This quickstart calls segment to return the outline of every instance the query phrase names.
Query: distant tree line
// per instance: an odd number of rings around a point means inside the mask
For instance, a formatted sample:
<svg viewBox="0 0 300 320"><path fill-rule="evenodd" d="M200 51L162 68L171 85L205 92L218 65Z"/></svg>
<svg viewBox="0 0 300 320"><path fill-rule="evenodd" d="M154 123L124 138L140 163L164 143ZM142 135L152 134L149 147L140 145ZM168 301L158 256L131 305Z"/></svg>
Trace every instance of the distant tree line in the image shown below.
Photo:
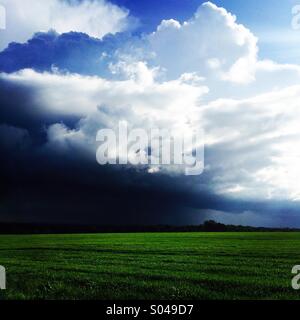
<svg viewBox="0 0 300 320"><path fill-rule="evenodd" d="M201 225L191 226L174 226L166 225L144 226L90 226L68 225L56 225L34 224L6 223L0 223L0 234L55 234L100 233L127 233L150 232L295 232L300 231L300 229L284 228L275 228L253 227L247 226L227 225L210 220L205 222Z"/></svg>

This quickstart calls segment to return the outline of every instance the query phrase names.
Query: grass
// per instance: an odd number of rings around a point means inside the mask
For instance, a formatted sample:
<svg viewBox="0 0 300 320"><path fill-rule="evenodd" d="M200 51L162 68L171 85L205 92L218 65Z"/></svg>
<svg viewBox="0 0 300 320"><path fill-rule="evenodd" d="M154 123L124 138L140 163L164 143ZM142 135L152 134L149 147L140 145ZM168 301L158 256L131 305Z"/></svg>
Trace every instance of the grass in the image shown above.
<svg viewBox="0 0 300 320"><path fill-rule="evenodd" d="M7 289L4 293L6 299L175 299L300 299L300 291L296 291L291 288L291 270L294 265L300 264L300 233L150 233L144 234L60 235L8 236L0 236L0 264L7 268Z"/></svg>

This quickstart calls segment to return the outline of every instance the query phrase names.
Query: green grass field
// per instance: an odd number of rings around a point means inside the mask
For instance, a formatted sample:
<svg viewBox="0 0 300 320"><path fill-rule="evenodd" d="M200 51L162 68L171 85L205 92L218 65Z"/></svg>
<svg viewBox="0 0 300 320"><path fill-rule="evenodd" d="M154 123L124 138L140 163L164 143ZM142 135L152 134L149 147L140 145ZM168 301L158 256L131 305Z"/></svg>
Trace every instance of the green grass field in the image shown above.
<svg viewBox="0 0 300 320"><path fill-rule="evenodd" d="M291 288L291 270L293 266L300 263L300 233L149 233L141 234L62 235L14 236L0 236L0 264L7 268L7 289L4 294L6 299L212 299L300 299L300 291L296 291Z"/></svg>

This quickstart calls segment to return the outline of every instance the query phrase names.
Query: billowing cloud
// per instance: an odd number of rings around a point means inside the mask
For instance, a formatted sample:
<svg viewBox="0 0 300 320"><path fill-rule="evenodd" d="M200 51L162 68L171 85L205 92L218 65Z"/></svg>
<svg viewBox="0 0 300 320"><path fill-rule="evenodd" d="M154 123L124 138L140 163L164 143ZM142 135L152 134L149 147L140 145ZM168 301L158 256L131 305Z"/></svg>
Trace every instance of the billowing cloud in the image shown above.
<svg viewBox="0 0 300 320"><path fill-rule="evenodd" d="M203 108L201 119L205 122L207 137L207 145L211 153L210 158L207 162L209 166L208 171L212 171L211 175L215 192L236 198L263 200L264 199L277 199L295 201L299 200L298 181L300 177L298 167L296 163L299 159L299 150L300 133L298 125L300 118L298 107L300 100L300 89L298 85L242 100L221 100L213 101Z"/></svg>
<svg viewBox="0 0 300 320"><path fill-rule="evenodd" d="M114 34L128 28L129 12L105 0L45 0L42 2L38 0L28 0L24 1L16 0L3 0L1 4L6 8L7 22L6 29L0 31L0 49L4 48L11 42L25 42L37 32L46 32L51 29L59 33L73 32L82 32L99 39L108 34Z"/></svg>
<svg viewBox="0 0 300 320"><path fill-rule="evenodd" d="M144 128L150 135L150 130L154 128L168 130L176 133L189 131L198 126L193 120L197 111L197 106L202 96L209 90L204 86L195 85L188 75L172 81L162 82L156 82L156 69L150 69L143 61L129 65L122 64L114 67L114 72L126 74L127 80L109 80L94 76L82 76L77 74L41 73L29 69L10 74L1 74L0 78L3 88L8 88L6 92L2 90L4 96L8 96L10 92L20 90L21 99L24 103L18 110L18 115L11 119L10 114L10 105L4 106L0 112L2 118L5 122L15 126L29 124L28 130L32 131L40 120L47 129L48 148L53 150L65 148L65 152L70 151L66 146L74 145L82 153L87 153L94 160L97 148L96 137L98 130L105 128L112 128L117 132L120 121L127 121L129 129ZM154 148L152 152L153 157L158 154L159 150ZM174 171L174 168L165 167L165 170ZM37 121L31 116L34 109L34 114Z"/></svg>
<svg viewBox="0 0 300 320"><path fill-rule="evenodd" d="M174 20L164 20L154 33L149 36L150 45L149 49L153 51L155 61L161 66L166 68L169 76L177 76L185 72L198 72L204 76L213 72L217 74L225 80L241 83L249 82L253 80L254 76L255 63L257 58L258 49L257 44L257 38L245 27L236 23L236 17L232 15L222 8L220 8L209 2L200 6L193 18L187 21L182 24Z"/></svg>
<svg viewBox="0 0 300 320"><path fill-rule="evenodd" d="M144 64L130 66L130 79L122 81L110 81L96 77L40 73L28 70L13 74L1 76L2 80L17 87L24 86L25 92L34 91L34 97L29 108L36 108L42 117L53 120L48 130L48 140L53 147L73 144L81 148L81 152L87 151L89 145L92 158L96 147L95 137L98 129L109 127L117 129L118 121L126 119L132 127L150 128L154 126L169 128L192 119L194 123L205 128L207 153L206 168L212 192L234 198L245 199L262 199L298 200L297 184L291 183L292 177L298 177L295 164L299 156L296 152L300 133L297 125L300 115L297 108L300 97L300 88L296 86L247 99L239 100L220 99L206 104L201 102L201 97L208 91L205 86L200 87L185 83L182 79L160 83L155 81L153 70L147 68ZM67 129L56 121L72 116L77 117L78 123L74 129ZM294 153L289 152L292 144L295 149Z"/></svg>

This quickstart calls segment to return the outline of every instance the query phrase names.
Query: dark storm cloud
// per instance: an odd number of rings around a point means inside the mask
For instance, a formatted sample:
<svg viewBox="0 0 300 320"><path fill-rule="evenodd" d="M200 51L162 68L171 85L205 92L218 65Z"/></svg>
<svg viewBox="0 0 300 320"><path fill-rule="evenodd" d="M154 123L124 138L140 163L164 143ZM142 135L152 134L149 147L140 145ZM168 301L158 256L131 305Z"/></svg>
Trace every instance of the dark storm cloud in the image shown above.
<svg viewBox="0 0 300 320"><path fill-rule="evenodd" d="M208 170L202 176L193 177L181 176L177 177L161 174L152 175L145 171L125 168L102 167L97 164L95 159L96 149L90 154L86 154L75 144L68 144L67 149L59 147L56 142L49 144L48 129L52 124L63 123L71 129L79 126L80 117L69 118L60 114L50 113L35 103L35 92L30 87L2 79L0 87L0 137L1 159L0 175L1 179L1 196L0 219L7 221L28 222L98 224L192 224L199 223L210 216L205 212L213 210L241 214L245 211L262 212L268 216L268 221L272 221L272 215L290 217L290 221L296 221L298 206L287 202L263 201L250 201L231 199L216 195L211 184L212 178ZM208 160L215 151L207 148L206 153Z"/></svg>
<svg viewBox="0 0 300 320"><path fill-rule="evenodd" d="M102 167L97 164L94 156L87 156L79 149L71 145L68 151L50 147L47 143L46 127L57 122L59 116L52 118L40 112L33 112L30 108L32 101L30 91L9 87L2 85L0 91L1 119L5 119L5 124L0 125L0 145L2 157L2 163L0 171L2 184L1 193L2 204L0 208L0 217L7 221L30 222L110 224L178 224L199 223L205 218L205 214L197 214L198 208L212 208L216 206L215 198L205 193L197 194L192 192L195 180L186 177L176 178L166 175L150 175L145 171L138 171L126 168Z"/></svg>
<svg viewBox="0 0 300 320"><path fill-rule="evenodd" d="M33 142L40 143L46 141L46 129L49 125L62 121L70 127L73 128L79 120L79 117L70 115L69 116L65 116L54 114L40 108L39 103L34 101L34 90L30 87L21 85L0 79L0 125L2 124L23 129L29 132ZM10 139L8 135L6 139Z"/></svg>
<svg viewBox="0 0 300 320"><path fill-rule="evenodd" d="M93 160L80 155L79 150L70 149L68 154L50 151L43 147L38 147L28 143L26 147L19 148L16 142L13 146L11 136L13 129L0 130L1 149L4 155L1 168L2 194L2 206L0 212L2 218L8 215L11 221L64 223L99 224L155 224L166 223L175 224L188 222L193 223L199 221L199 217L191 215L192 211L187 200L185 191L172 183L170 177L149 177L146 172L138 172L124 168L101 167ZM14 129L15 132L20 132L17 138L24 139L20 129Z"/></svg>
<svg viewBox="0 0 300 320"><path fill-rule="evenodd" d="M197 192L193 190L193 185L200 181L204 184L207 177L203 175L194 179L187 177L176 178L165 175L150 175L145 172L126 168L104 167L99 166L94 159L82 155L78 149L72 147L68 153L49 149L44 144L37 146L31 143L32 138L26 130L5 126L0 126L0 145L2 153L1 178L2 182L0 216L2 220L22 222L55 223L103 224L193 224L202 222L207 217L205 210L217 210L239 214L247 210L270 213L295 215L297 208L283 203L272 203L248 201L234 201L219 197L208 191Z"/></svg>
<svg viewBox="0 0 300 320"><path fill-rule="evenodd" d="M176 184L170 176L151 176L147 172L132 170L126 168L100 167L96 162L96 149L93 155L86 155L76 146L71 145L67 151L48 144L47 129L50 125L57 123L63 123L71 127L76 127L80 118L72 119L43 111L34 101L34 93L28 88L2 79L0 87L0 138L1 160L0 172L1 182L1 196L0 219L7 221L30 222L67 223L94 224L157 224L161 223L178 224L193 223L198 222L199 218L189 206L187 195L189 191L180 186L180 180Z"/></svg>

